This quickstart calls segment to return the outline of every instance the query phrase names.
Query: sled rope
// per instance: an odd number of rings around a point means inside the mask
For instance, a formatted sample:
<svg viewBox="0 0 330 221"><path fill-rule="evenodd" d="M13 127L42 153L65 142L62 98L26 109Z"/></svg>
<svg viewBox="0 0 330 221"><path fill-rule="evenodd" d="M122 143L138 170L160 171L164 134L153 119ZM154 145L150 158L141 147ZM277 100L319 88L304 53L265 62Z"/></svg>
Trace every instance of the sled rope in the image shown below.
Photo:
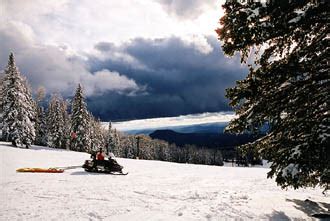
<svg viewBox="0 0 330 221"><path fill-rule="evenodd" d="M55 167L53 168L59 169L66 170L79 168L83 167L80 165L76 165L78 166L73 166L59 167Z"/></svg>

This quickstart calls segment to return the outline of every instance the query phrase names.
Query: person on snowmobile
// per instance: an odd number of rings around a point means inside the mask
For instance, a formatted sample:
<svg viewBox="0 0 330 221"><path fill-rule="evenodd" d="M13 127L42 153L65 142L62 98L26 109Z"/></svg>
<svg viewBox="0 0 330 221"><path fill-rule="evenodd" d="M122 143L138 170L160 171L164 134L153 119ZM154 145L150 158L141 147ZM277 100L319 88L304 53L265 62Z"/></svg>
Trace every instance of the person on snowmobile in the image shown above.
<svg viewBox="0 0 330 221"><path fill-rule="evenodd" d="M102 149L103 148L100 148L98 154L97 152L96 159L98 160L102 160L102 162L105 158L105 155Z"/></svg>

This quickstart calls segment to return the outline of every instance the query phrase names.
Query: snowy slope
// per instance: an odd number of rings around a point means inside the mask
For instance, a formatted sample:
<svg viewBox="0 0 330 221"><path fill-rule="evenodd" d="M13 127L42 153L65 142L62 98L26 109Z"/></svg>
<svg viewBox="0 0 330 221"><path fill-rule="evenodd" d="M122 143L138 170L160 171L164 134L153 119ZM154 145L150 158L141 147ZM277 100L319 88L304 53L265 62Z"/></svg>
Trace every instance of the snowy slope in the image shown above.
<svg viewBox="0 0 330 221"><path fill-rule="evenodd" d="M308 214L320 210L324 210L330 203L329 196L323 196L320 189L282 190L272 180L266 179L267 168L243 168L180 164L154 161L117 159L130 173L126 176L117 176L87 173L80 168L66 171L61 174L46 174L16 173L15 169L22 167L47 167L81 165L84 160L89 158L88 154L35 146L31 149L23 149L11 147L5 143L0 143L0 220L172 220L230 220L234 219L253 220L286 220L290 218L303 219L311 219ZM304 202L305 198L318 203Z"/></svg>

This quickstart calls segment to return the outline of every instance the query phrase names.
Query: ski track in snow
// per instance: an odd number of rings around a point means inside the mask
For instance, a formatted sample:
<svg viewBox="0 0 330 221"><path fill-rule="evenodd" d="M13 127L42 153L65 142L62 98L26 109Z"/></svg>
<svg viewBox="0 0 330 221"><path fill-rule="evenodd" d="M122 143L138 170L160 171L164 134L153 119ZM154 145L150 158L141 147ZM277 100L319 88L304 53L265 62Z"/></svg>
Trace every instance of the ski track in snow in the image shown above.
<svg viewBox="0 0 330 221"><path fill-rule="evenodd" d="M16 169L22 167L50 167L82 165L85 159L89 159L89 154L34 146L30 149L13 148L6 143L0 141L0 220L291 220L313 220L306 211L299 204L304 203L306 199L317 202L321 209L327 210L330 203L329 196L323 195L321 189L283 190L275 184L274 180L266 179L267 168L250 168L224 167L171 163L167 162L136 160L118 158L118 162L130 173L126 176L117 176L88 173L81 168L68 170L61 174L23 173L17 173Z"/></svg>

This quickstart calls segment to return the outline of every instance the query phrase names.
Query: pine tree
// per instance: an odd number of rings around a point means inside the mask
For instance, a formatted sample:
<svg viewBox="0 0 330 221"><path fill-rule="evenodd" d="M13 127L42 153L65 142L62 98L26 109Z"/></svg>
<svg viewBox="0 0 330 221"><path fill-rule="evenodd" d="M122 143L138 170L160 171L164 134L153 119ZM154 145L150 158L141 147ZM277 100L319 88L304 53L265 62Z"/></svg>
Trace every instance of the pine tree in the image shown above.
<svg viewBox="0 0 330 221"><path fill-rule="evenodd" d="M115 144L116 148L118 146L120 146L120 135L116 128L113 130Z"/></svg>
<svg viewBox="0 0 330 221"><path fill-rule="evenodd" d="M89 114L87 110L87 106L85 102L81 85L79 84L76 91L72 104L71 129L71 140L70 138L71 145L70 145L72 150L81 151L90 151L91 142L90 135L90 119Z"/></svg>
<svg viewBox="0 0 330 221"><path fill-rule="evenodd" d="M42 102L45 96L45 89L42 87L41 87L37 89L36 103L35 130L36 137L35 138L35 144L37 145L46 146L47 144L47 129L46 116L44 108L42 105Z"/></svg>
<svg viewBox="0 0 330 221"><path fill-rule="evenodd" d="M48 146L55 148L60 148L65 149L67 145L67 141L66 140L68 136L68 132L67 127L68 122L65 116L67 115L65 103L62 98L58 95L54 94L53 96L52 94L51 100L49 104L47 116L47 140Z"/></svg>
<svg viewBox="0 0 330 221"><path fill-rule="evenodd" d="M69 104L67 100L61 100L60 104L60 108L63 120L63 129L62 144L61 148L65 149L69 149L70 143L70 124L71 120L70 116L68 112L68 104Z"/></svg>
<svg viewBox="0 0 330 221"><path fill-rule="evenodd" d="M0 140L4 139L3 138L2 135L3 119L2 120L3 114L3 110L2 106L3 108L2 102L3 104L3 91L2 87L3 89L4 77L4 73L2 72L0 72Z"/></svg>
<svg viewBox="0 0 330 221"><path fill-rule="evenodd" d="M283 187L291 186L295 188L319 185L329 190L330 176L330 151L329 147L330 121L329 102L330 80L328 55L330 51L329 44L329 3L322 1L295 0L291 1L278 0L265 3L256 2L242 3L235 1L228 1L224 4L225 14L220 20L221 27L217 30L219 38L223 43L222 47L225 54L233 56L235 52L241 52L241 62L247 62L250 52L254 52L254 64L250 65L249 73L244 80L237 82L236 86L227 90L227 96L239 117L230 122L227 128L228 132L241 133L246 132L259 133L267 124L269 128L267 134L250 145L244 146L256 148L262 156L272 162L271 170L267 177L276 177L276 182Z"/></svg>
<svg viewBox="0 0 330 221"><path fill-rule="evenodd" d="M117 147L116 142L117 136L116 138L117 134L116 136L116 130L115 132L112 128L112 124L110 120L109 122L108 129L108 133L107 152L110 153L110 152L114 153Z"/></svg>
<svg viewBox="0 0 330 221"><path fill-rule="evenodd" d="M118 151L119 152L118 156L119 156L127 158L135 158L136 154L136 140L135 136L126 136L122 141L122 146L121 144L120 148L116 148Z"/></svg>
<svg viewBox="0 0 330 221"><path fill-rule="evenodd" d="M90 113L91 119L91 151L96 151L100 148L104 148L106 146L105 141L106 141L104 136L105 134L104 129L103 129L101 124L100 119L95 119Z"/></svg>
<svg viewBox="0 0 330 221"><path fill-rule="evenodd" d="M25 144L27 148L31 145L35 138L34 120L35 116L35 104L33 100L31 95L30 88L26 80L20 73L15 63L14 55L11 53L9 57L9 61L7 66L5 70L5 75L2 87L2 91L3 97L2 101L3 115L3 125L2 132L4 136L7 141L11 141L14 146L21 145Z"/></svg>

